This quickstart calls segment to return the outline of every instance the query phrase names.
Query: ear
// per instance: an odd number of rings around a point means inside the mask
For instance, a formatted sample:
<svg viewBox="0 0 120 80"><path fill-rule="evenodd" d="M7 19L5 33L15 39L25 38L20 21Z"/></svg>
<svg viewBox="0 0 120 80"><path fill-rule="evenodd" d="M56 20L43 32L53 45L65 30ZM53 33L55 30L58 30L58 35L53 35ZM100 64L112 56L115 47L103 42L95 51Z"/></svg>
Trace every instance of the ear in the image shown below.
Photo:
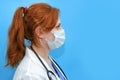
<svg viewBox="0 0 120 80"><path fill-rule="evenodd" d="M35 30L35 34L36 34L38 38L43 38L43 33L41 29L39 28L41 27L37 27Z"/></svg>

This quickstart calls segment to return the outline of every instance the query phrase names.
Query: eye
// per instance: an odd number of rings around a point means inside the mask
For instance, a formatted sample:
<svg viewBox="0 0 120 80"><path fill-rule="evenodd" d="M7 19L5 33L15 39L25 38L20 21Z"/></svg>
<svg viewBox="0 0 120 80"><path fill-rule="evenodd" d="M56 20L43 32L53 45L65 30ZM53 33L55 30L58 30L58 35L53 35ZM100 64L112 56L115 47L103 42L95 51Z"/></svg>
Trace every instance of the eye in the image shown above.
<svg viewBox="0 0 120 80"><path fill-rule="evenodd" d="M55 27L58 28L62 25L61 24L60 22L58 26Z"/></svg>

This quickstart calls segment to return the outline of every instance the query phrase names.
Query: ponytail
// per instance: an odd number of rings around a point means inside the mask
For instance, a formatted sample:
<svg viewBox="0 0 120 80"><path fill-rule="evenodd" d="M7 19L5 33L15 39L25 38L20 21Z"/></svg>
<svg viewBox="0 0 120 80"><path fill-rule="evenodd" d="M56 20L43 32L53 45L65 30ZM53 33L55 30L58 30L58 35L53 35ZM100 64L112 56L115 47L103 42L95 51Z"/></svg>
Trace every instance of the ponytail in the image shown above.
<svg viewBox="0 0 120 80"><path fill-rule="evenodd" d="M17 64L21 61L25 54L25 50L24 39L24 26L23 15L23 11L24 7L19 7L16 11L13 18L12 23L9 30L8 37L8 41L7 56L7 64L5 66L11 65L13 67L17 66Z"/></svg>

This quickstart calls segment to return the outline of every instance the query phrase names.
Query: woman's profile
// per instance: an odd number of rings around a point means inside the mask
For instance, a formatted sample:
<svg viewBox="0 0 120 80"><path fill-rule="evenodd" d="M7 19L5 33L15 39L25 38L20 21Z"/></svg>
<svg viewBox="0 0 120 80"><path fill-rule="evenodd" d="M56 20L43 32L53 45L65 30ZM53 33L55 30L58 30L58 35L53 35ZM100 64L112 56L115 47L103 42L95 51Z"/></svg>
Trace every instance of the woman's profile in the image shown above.
<svg viewBox="0 0 120 80"><path fill-rule="evenodd" d="M9 41L8 39L7 58L7 66L9 65L13 67L17 67L17 68L14 75L13 80L67 80L67 79L64 73L60 67L55 61L49 54L50 50L57 48L58 48L64 44L65 38L65 34L64 30L61 26L59 15L59 9L53 7L46 3L37 3L33 4L29 7L20 7L15 11L11 25L9 30L8 37ZM25 38L31 42L31 45L29 46L25 46L24 41Z"/></svg>

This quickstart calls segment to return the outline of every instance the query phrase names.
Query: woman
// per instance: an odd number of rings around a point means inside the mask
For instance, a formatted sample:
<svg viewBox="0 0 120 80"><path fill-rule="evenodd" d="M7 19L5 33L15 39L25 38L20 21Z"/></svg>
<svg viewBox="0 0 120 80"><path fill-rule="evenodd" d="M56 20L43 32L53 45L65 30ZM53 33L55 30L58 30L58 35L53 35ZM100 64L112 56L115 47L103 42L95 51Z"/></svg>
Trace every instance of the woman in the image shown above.
<svg viewBox="0 0 120 80"><path fill-rule="evenodd" d="M7 65L11 65L13 67L17 67L13 80L67 80L66 76L57 64L52 57L49 56L49 53L51 49L54 49L59 47L64 43L65 37L64 29L60 26L59 11L58 9L51 6L45 3L38 3L31 5L29 8L19 7L16 11L14 15L13 19L9 32L9 38L7 54ZM27 39L31 41L31 46L28 46L30 47L24 45L24 39Z"/></svg>

